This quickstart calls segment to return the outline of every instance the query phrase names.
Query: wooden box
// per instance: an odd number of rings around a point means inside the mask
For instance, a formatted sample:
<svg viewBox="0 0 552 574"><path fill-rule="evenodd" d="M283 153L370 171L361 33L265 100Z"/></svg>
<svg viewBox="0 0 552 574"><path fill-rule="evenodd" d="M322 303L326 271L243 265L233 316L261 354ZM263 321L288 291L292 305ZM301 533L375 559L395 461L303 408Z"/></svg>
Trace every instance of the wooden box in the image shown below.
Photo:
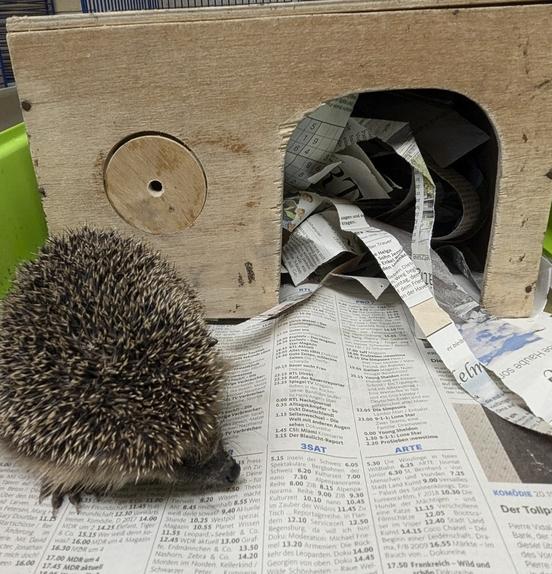
<svg viewBox="0 0 552 574"><path fill-rule="evenodd" d="M523 316L530 313L543 236L552 195L552 70L552 5L519 1L516 5L492 0L474 0L463 8L451 0L379 0L316 2L259 6L12 19L9 24L9 43L39 182L45 193L44 205L51 233L83 223L116 227L146 238L170 257L199 288L210 317L247 317L267 308L277 302L280 264L283 155L290 133L303 115L325 101L354 92L409 88L441 88L464 94L486 111L498 137L499 155L493 222L485 273L484 306L501 316ZM156 202L161 192L166 194L163 209Z"/></svg>

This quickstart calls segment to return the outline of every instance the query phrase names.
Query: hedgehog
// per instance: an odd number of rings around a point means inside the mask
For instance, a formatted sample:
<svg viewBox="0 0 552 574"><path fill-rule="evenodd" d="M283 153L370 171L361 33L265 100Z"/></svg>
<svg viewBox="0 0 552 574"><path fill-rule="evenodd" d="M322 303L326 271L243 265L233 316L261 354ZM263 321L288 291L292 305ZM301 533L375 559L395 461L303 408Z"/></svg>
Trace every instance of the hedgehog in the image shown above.
<svg viewBox="0 0 552 574"><path fill-rule="evenodd" d="M199 297L189 283L177 273L176 268L140 240L125 237L113 230L100 230L84 227L47 240L35 259L21 264L0 310L0 443L40 479L40 500L50 496L54 513L66 497L78 508L83 493L103 494L115 491L130 483L159 481L171 483L183 481L195 488L218 487L236 482L241 467L223 447L219 418L220 395L226 367L216 348L217 341L210 336Z"/></svg>

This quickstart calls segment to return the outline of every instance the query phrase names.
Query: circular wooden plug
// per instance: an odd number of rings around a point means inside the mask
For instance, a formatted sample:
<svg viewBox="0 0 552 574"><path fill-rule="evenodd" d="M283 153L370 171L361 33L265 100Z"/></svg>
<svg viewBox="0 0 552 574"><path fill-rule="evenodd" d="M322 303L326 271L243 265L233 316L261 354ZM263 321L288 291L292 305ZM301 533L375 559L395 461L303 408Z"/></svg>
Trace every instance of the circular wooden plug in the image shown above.
<svg viewBox="0 0 552 574"><path fill-rule="evenodd" d="M141 230L154 234L173 234L191 226L202 210L206 199L207 189L205 174L199 161L189 149L181 143L162 135L141 135L129 139L115 150L107 162L104 174L104 183L108 199L118 214L129 224Z"/></svg>

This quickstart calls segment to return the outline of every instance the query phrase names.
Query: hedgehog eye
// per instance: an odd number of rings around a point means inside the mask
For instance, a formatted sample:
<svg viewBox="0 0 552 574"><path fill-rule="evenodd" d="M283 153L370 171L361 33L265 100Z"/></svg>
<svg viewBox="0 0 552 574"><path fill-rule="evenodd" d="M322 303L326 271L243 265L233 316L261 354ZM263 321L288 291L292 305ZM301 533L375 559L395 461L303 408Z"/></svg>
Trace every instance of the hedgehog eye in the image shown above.
<svg viewBox="0 0 552 574"><path fill-rule="evenodd" d="M224 452L222 441L222 435L218 429L214 429L210 434L204 434L201 442L196 442L192 450L181 460L181 464L191 467L202 466L206 465L214 458Z"/></svg>

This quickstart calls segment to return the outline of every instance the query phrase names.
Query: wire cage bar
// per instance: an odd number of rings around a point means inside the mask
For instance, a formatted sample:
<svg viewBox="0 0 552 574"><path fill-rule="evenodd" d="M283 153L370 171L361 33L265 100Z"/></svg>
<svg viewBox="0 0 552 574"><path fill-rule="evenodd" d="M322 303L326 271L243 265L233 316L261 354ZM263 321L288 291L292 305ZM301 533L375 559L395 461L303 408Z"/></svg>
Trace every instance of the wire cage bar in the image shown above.
<svg viewBox="0 0 552 574"><path fill-rule="evenodd" d="M299 0L81 0L81 8L83 13L91 13L113 11L140 10L168 9L181 8L206 7L233 5L238 5L259 4L272 3L293 2Z"/></svg>
<svg viewBox="0 0 552 574"><path fill-rule="evenodd" d="M14 83L14 76L10 61L6 38L6 21L8 17L20 15L46 15L55 13L54 0L0 0L0 87L4 87Z"/></svg>
<svg viewBox="0 0 552 574"><path fill-rule="evenodd" d="M81 0L81 9L83 13L90 13L112 11L143 10L159 9L159 0Z"/></svg>

